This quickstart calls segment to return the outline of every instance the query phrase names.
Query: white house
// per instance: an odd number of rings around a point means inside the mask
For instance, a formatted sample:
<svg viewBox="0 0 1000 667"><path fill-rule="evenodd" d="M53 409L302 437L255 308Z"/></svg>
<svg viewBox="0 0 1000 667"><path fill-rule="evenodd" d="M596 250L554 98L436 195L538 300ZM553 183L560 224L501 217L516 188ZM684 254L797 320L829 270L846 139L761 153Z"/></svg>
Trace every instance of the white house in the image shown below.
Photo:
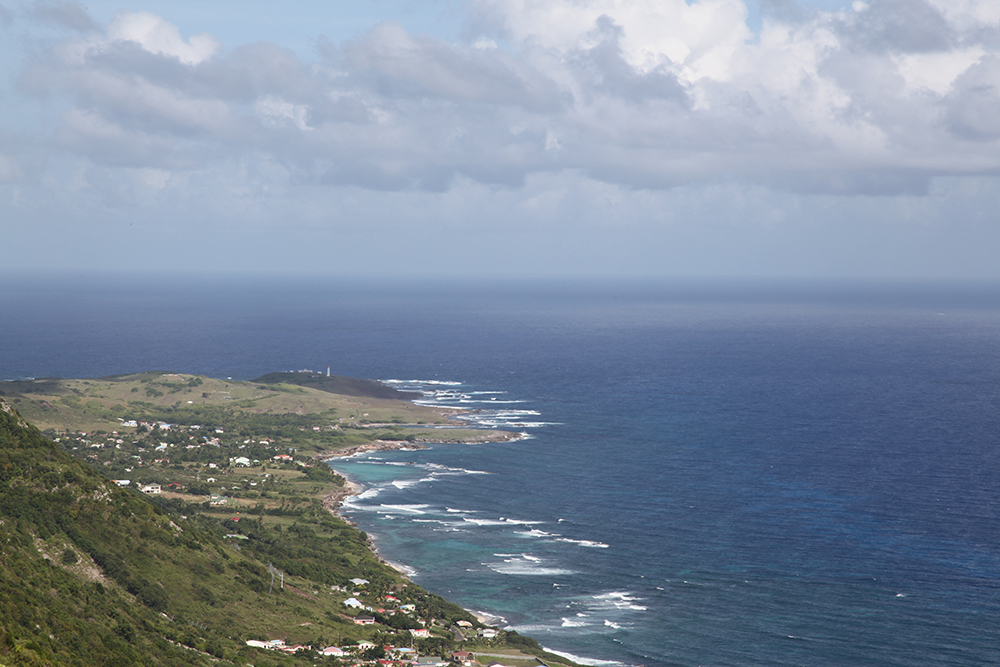
<svg viewBox="0 0 1000 667"><path fill-rule="evenodd" d="M353 597L350 597L344 601L343 605L353 608L363 608L366 606L362 602Z"/></svg>
<svg viewBox="0 0 1000 667"><path fill-rule="evenodd" d="M161 485L156 483L152 483L144 486L141 489L142 493L149 494L158 494L162 493Z"/></svg>

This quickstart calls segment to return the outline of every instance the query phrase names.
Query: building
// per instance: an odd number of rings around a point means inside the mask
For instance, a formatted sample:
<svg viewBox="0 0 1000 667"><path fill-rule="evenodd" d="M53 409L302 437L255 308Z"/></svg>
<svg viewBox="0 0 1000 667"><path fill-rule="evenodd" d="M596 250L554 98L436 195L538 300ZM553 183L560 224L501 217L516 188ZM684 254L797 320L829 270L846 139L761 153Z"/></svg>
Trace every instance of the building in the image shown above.
<svg viewBox="0 0 1000 667"><path fill-rule="evenodd" d="M158 494L162 493L161 485L156 483L144 485L141 489L142 493L147 494Z"/></svg>
<svg viewBox="0 0 1000 667"><path fill-rule="evenodd" d="M452 659L457 662L467 667L472 665L474 658L472 654L466 651L458 651L452 653Z"/></svg>

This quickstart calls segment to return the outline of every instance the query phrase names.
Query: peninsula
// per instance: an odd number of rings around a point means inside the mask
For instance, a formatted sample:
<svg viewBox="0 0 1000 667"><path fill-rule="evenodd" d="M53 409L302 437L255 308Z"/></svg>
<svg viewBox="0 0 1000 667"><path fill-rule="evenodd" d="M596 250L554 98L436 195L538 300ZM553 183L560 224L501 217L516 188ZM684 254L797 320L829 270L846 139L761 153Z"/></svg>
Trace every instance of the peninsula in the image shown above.
<svg viewBox="0 0 1000 667"><path fill-rule="evenodd" d="M320 374L280 373L245 382L164 371L94 379L43 379L0 383L0 580L0 665L333 664L507 664L517 667L571 662L543 651L533 639L486 625L462 608L418 587L378 558L369 537L334 514L338 502L351 490L322 459L374 448L420 447L429 442L515 438L517 433L456 428L450 412L417 405L390 388L370 381L325 380Z"/></svg>

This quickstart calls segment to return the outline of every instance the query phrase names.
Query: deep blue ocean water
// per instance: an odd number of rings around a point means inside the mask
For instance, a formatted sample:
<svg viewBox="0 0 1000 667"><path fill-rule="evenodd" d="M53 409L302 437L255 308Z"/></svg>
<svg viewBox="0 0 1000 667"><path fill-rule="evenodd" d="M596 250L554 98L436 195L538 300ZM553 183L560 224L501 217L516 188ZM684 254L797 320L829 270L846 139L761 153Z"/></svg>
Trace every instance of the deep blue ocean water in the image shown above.
<svg viewBox="0 0 1000 667"><path fill-rule="evenodd" d="M516 443L438 446L425 450L353 457L333 465L366 488L344 510L377 538L382 556L411 570L415 582L580 659L650 665L993 665L1000 657L1000 288L979 286L820 284L452 284L202 278L126 281L110 277L58 281L7 276L0 292L0 377L91 377L159 368L247 380L267 372L307 368L385 380L423 391L423 401L472 408L471 420L527 433Z"/></svg>

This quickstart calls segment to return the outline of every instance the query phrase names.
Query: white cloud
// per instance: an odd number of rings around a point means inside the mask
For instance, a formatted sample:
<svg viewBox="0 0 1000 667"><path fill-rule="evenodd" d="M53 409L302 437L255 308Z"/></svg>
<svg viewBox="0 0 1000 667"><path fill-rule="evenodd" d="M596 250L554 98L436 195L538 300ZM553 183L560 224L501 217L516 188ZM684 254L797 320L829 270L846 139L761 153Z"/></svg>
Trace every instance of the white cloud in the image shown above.
<svg viewBox="0 0 1000 667"><path fill-rule="evenodd" d="M986 51L981 47L977 46L969 49L958 49L948 52L916 53L899 55L895 59L900 71L906 82L907 87L911 92L926 89L941 95L946 94L956 78L980 60Z"/></svg>
<svg viewBox="0 0 1000 667"><path fill-rule="evenodd" d="M115 14L115 18L107 28L108 39L115 41L130 41L138 43L142 48L151 53L175 57L187 65L196 65L203 62L217 53L222 46L215 37L205 32L191 36L186 42L181 36L177 28L159 16L146 12L136 12L122 11Z"/></svg>
<svg viewBox="0 0 1000 667"><path fill-rule="evenodd" d="M601 17L608 17L622 30L621 49L628 64L642 73L663 66L675 68L684 79L693 81L705 77L723 80L728 78L734 55L751 36L746 24L747 12L745 4L739 0L702 0L689 4L682 0L478 0L475 11L493 21L517 42L533 44L565 54L595 46L600 39L593 30Z"/></svg>

